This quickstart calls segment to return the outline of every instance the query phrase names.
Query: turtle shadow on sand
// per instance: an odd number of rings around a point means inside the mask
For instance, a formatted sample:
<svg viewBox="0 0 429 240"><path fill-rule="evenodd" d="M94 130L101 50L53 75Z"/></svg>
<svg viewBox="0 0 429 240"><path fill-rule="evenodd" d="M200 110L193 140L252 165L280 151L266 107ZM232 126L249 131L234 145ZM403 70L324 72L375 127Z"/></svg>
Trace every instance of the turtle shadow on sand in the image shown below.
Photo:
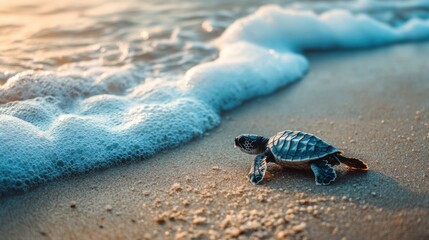
<svg viewBox="0 0 429 240"><path fill-rule="evenodd" d="M314 175L311 171L299 170L284 167L273 164L268 168L268 179L262 183L271 189L284 189L288 191L292 191L303 192L311 194L321 194L339 197L346 196L357 202L364 202L379 207L394 210L414 208L422 207L425 208L429 207L429 195L427 194L414 192L402 186L392 178L380 172L371 170L365 171L356 171L348 170L344 167L336 167L338 176L335 182L327 186L321 186L315 185L314 179Z"/></svg>

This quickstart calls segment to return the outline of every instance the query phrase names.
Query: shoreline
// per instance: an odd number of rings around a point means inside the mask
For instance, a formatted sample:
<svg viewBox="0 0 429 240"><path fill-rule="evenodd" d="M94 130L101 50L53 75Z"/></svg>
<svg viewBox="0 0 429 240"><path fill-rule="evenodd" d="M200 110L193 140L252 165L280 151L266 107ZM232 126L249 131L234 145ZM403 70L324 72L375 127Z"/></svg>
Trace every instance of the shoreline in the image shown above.
<svg viewBox="0 0 429 240"><path fill-rule="evenodd" d="M360 239L364 237L368 239L421 239L429 237L429 188L428 179L429 169L427 145L429 141L429 96L428 64L426 57L429 53L429 43L412 43L367 50L309 54L311 69L304 78L270 95L256 99L223 114L221 125L181 147L159 153L149 159L49 183L24 194L0 198L0 230L7 239L82 238L134 238L151 239L200 237L204 239L230 238L243 236L247 238L299 238ZM269 164L267 177L258 187L252 186L246 178L253 157L232 148L234 136L251 131L268 137L283 129L295 129L315 134L340 148L346 155L361 158L370 165L369 172L348 172L344 167L336 168L338 175L336 182L328 187L315 186L312 172L285 169ZM70 207L72 201L76 202L76 208Z"/></svg>

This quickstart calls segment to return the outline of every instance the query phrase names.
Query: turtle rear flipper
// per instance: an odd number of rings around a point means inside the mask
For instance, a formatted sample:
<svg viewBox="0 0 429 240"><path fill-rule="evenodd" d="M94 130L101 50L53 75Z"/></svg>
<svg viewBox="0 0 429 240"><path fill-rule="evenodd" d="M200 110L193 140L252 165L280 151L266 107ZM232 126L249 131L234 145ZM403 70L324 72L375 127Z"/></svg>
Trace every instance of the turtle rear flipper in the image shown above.
<svg viewBox="0 0 429 240"><path fill-rule="evenodd" d="M328 185L336 179L336 173L333 167L329 164L327 160L323 160L319 162L315 162L310 164L311 168L314 173L315 177L316 185Z"/></svg>
<svg viewBox="0 0 429 240"><path fill-rule="evenodd" d="M345 164L352 169L361 170L368 170L368 165L364 162L363 161L358 159L345 157L339 154L335 154L337 155L335 156L341 163Z"/></svg>

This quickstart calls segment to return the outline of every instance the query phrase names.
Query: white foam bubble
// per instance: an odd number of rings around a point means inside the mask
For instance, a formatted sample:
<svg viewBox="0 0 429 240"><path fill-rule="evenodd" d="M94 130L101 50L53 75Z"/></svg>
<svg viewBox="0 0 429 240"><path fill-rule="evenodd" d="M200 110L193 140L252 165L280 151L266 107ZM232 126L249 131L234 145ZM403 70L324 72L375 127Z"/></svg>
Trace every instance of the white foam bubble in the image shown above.
<svg viewBox="0 0 429 240"><path fill-rule="evenodd" d="M413 18L398 27L393 27L378 21L364 14L355 14L343 9L332 10L317 14L309 11L285 9L275 6L264 6L254 13L233 23L215 43L220 52L216 60L198 65L188 70L184 76L172 76L155 79L147 79L139 73L138 67L130 67L114 70L102 68L82 71L69 69L58 72L24 72L11 77L0 88L0 166L0 194L18 190L24 190L59 177L110 166L122 162L148 157L163 149L175 147L207 131L220 123L220 112L235 107L249 99L271 93L277 89L303 77L310 66L303 53L308 50L324 50L346 48L365 48L405 41L429 40L429 21Z"/></svg>

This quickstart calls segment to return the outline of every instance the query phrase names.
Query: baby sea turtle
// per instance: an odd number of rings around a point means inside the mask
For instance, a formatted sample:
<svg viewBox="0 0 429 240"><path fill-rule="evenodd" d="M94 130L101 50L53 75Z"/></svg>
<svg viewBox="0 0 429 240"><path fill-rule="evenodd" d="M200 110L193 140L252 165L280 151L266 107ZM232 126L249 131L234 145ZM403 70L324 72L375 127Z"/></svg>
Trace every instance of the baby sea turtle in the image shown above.
<svg viewBox="0 0 429 240"><path fill-rule="evenodd" d="M332 166L342 163L355 170L368 170L368 165L359 159L343 157L342 152L334 146L315 136L304 132L287 130L278 133L269 139L261 136L250 134L243 134L235 138L235 145L242 151L249 154L257 154L248 176L250 181L255 185L262 181L266 171L268 162L273 162L289 168L302 169L310 169L314 172L315 178L316 185L328 185L336 179L336 172Z"/></svg>

